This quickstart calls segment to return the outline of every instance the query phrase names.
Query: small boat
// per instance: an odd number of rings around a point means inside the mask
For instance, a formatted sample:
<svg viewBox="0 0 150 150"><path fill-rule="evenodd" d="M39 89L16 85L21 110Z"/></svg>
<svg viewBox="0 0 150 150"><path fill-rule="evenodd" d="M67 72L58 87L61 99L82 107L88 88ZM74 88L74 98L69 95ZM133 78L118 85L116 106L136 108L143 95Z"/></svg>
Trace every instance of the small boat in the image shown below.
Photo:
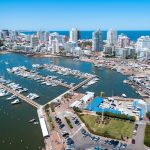
<svg viewBox="0 0 150 150"><path fill-rule="evenodd" d="M39 124L39 122L33 122L34 126L35 125Z"/></svg>
<svg viewBox="0 0 150 150"><path fill-rule="evenodd" d="M127 95L123 93L121 96L125 98L127 97Z"/></svg>
<svg viewBox="0 0 150 150"><path fill-rule="evenodd" d="M35 93L29 93L31 94L27 95L27 99L28 98L32 100L39 98L39 97L40 96Z"/></svg>
<svg viewBox="0 0 150 150"><path fill-rule="evenodd" d="M13 96L7 98L7 100L11 100L17 98L15 95L11 95Z"/></svg>
<svg viewBox="0 0 150 150"><path fill-rule="evenodd" d="M11 103L12 105L19 104L21 101L18 99L17 99L12 102Z"/></svg>
<svg viewBox="0 0 150 150"><path fill-rule="evenodd" d="M124 80L123 83L127 83L127 80Z"/></svg>
<svg viewBox="0 0 150 150"><path fill-rule="evenodd" d="M88 86L87 85L83 85L82 88L87 88Z"/></svg>
<svg viewBox="0 0 150 150"><path fill-rule="evenodd" d="M27 122L31 123L35 122L35 119L34 118L30 120Z"/></svg>

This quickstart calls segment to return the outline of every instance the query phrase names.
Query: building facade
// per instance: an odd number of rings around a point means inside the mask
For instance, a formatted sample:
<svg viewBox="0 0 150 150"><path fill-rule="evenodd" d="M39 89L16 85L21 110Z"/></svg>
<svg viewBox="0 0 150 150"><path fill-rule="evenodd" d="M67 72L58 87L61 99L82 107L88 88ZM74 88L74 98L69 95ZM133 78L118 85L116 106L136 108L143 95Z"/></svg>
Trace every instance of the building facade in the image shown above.
<svg viewBox="0 0 150 150"><path fill-rule="evenodd" d="M107 44L112 45L117 45L117 31L116 31L112 29L110 29L107 33Z"/></svg>
<svg viewBox="0 0 150 150"><path fill-rule="evenodd" d="M72 28L70 32L70 42L77 42L79 39L79 32L76 28Z"/></svg>
<svg viewBox="0 0 150 150"><path fill-rule="evenodd" d="M92 51L102 51L103 49L103 45L102 32L100 30L96 30L96 31L92 33Z"/></svg>

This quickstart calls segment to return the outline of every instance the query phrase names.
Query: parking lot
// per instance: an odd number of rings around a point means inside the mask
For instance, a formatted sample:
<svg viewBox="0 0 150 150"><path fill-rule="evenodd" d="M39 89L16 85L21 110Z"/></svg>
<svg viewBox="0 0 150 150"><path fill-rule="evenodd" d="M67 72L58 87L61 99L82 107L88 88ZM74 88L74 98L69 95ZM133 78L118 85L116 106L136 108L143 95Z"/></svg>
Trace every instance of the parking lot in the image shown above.
<svg viewBox="0 0 150 150"><path fill-rule="evenodd" d="M109 140L105 138L90 134L86 129L83 123L81 123L80 119L73 113L68 111L64 111L64 112L58 114L55 120L56 120L58 128L60 129L60 133L61 133L66 143L66 149L77 150L84 150L86 149L97 150L100 148L105 150L105 149L109 150L116 149L125 150L127 145L120 142L116 140ZM70 121L73 127L72 129L70 128L65 119L66 116Z"/></svg>

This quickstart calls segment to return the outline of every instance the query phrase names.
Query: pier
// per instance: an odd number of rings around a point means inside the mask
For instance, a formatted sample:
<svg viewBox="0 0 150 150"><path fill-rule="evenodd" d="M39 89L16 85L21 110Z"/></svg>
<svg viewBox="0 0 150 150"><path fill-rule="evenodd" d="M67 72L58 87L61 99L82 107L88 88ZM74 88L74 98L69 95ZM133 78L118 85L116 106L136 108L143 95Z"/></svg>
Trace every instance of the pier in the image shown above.
<svg viewBox="0 0 150 150"><path fill-rule="evenodd" d="M67 88L71 88L73 86L60 82L62 81L54 80L55 79L45 77L41 75L36 75L37 78L40 78L46 81L46 82L49 81L51 82L59 85Z"/></svg>
<svg viewBox="0 0 150 150"><path fill-rule="evenodd" d="M49 102L45 104L45 105L49 104L53 102L57 102L59 100L66 94L70 92L72 92L76 90L86 84L94 78L95 77L92 77L88 78L77 85L73 87L67 91L57 97Z"/></svg>
<svg viewBox="0 0 150 150"><path fill-rule="evenodd" d="M1 83L0 84L0 88L2 88L6 90L10 93L16 96L27 103L34 107L38 109L39 107L40 109L41 105L30 99L25 96L10 88L6 86Z"/></svg>
<svg viewBox="0 0 150 150"><path fill-rule="evenodd" d="M70 89L70 91L75 91L76 90L82 86L86 84L94 78L95 77L90 77L88 78L82 82L75 86Z"/></svg>
<svg viewBox="0 0 150 150"><path fill-rule="evenodd" d="M60 81L47 76L48 77L45 77L41 75L31 72L28 68L28 70L21 69L21 73L24 74L29 74L34 76L33 80L35 78L39 78L45 81L45 82L49 82L54 83L58 85L62 86L66 88L72 88L72 86L67 84ZM14 73L15 75L15 72ZM31 77L31 79L32 79L32 78Z"/></svg>

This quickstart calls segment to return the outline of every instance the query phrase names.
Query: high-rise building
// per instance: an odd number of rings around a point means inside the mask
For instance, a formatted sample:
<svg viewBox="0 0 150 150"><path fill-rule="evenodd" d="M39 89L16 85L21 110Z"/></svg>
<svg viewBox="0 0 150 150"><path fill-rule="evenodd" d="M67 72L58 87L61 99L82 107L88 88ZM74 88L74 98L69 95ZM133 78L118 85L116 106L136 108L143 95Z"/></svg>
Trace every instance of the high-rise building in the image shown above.
<svg viewBox="0 0 150 150"><path fill-rule="evenodd" d="M45 32L44 35L44 42L45 42L49 40L49 36L50 36L49 32Z"/></svg>
<svg viewBox="0 0 150 150"><path fill-rule="evenodd" d="M136 45L136 49L139 50L143 50L141 49L146 48L150 49L150 36L140 36L142 37L138 38Z"/></svg>
<svg viewBox="0 0 150 150"><path fill-rule="evenodd" d="M31 35L25 35L25 40L28 42L32 41L31 40Z"/></svg>
<svg viewBox="0 0 150 150"><path fill-rule="evenodd" d="M7 30L1 30L2 38L6 39L4 38L9 37L9 31Z"/></svg>
<svg viewBox="0 0 150 150"><path fill-rule="evenodd" d="M92 51L102 51L103 49L103 44L102 33L99 29L97 30L96 31L92 33Z"/></svg>
<svg viewBox="0 0 150 150"><path fill-rule="evenodd" d="M77 42L79 39L79 32L76 28L72 28L70 32L70 42Z"/></svg>
<svg viewBox="0 0 150 150"><path fill-rule="evenodd" d="M9 34L9 36L12 41L16 40L18 35L19 35L17 31L10 31Z"/></svg>
<svg viewBox="0 0 150 150"><path fill-rule="evenodd" d="M129 47L130 45L130 38L123 34L122 34L118 36L118 46L122 48Z"/></svg>
<svg viewBox="0 0 150 150"><path fill-rule="evenodd" d="M107 43L110 45L117 45L117 32L115 30L111 29L107 32Z"/></svg>
<svg viewBox="0 0 150 150"><path fill-rule="evenodd" d="M57 37L58 39L59 34L56 32L52 33L51 33L49 37L49 44L52 45L52 41L56 39Z"/></svg>
<svg viewBox="0 0 150 150"><path fill-rule="evenodd" d="M39 38L37 36L33 35L31 37L30 44L31 42L31 47L35 47L39 45Z"/></svg>
<svg viewBox="0 0 150 150"><path fill-rule="evenodd" d="M43 42L44 40L45 31L38 31L37 33L37 37L38 37L40 42Z"/></svg>
<svg viewBox="0 0 150 150"><path fill-rule="evenodd" d="M53 54L57 53L58 55L59 51L59 42L57 38L54 39L56 40L52 40L52 54Z"/></svg>
<svg viewBox="0 0 150 150"><path fill-rule="evenodd" d="M74 50L77 45L77 43L75 42L67 42L66 44L65 42L64 49L65 47L65 52L68 53L72 53L73 52L73 48Z"/></svg>

